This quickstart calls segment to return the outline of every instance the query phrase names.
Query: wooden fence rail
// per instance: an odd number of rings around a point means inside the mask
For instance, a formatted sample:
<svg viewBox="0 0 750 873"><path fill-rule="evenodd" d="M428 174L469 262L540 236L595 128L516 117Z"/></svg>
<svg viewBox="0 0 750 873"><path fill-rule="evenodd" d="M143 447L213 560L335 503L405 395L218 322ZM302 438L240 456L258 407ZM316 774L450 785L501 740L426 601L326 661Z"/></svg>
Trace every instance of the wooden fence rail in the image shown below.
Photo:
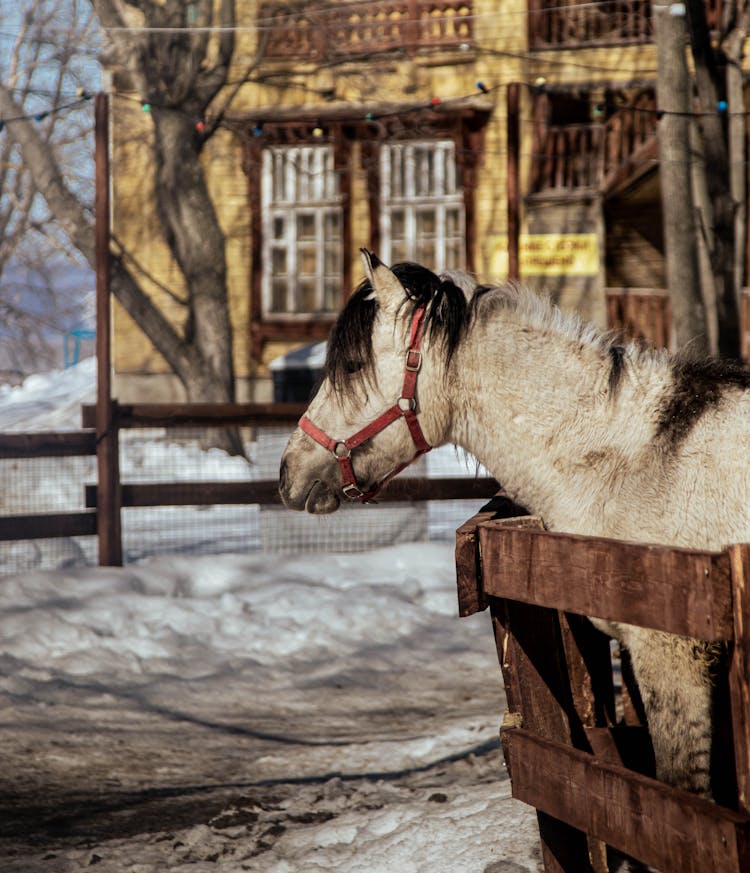
<svg viewBox="0 0 750 873"><path fill-rule="evenodd" d="M306 404L296 403L200 403L120 404L113 400L117 429L164 427L174 428L189 427L242 426L255 427L294 426L306 409ZM96 405L82 405L82 423L85 428L95 426Z"/></svg>
<svg viewBox="0 0 750 873"><path fill-rule="evenodd" d="M96 436L93 430L69 432L25 433L0 434L0 460L27 459L34 458L96 456ZM0 542L40 538L53 538L92 535L97 534L97 515L94 510L0 516Z"/></svg>
<svg viewBox="0 0 750 873"><path fill-rule="evenodd" d="M175 428L248 427L252 428L289 427L290 431L306 408L304 404L282 403L238 404L141 404L121 405L113 401L111 405L111 430L108 436L115 447L119 447L118 433L122 429L147 428ZM119 463L115 463L115 487L107 490L107 509L112 511L111 500L116 499L115 512L119 515L121 508L160 506L250 505L279 505L278 480L148 482L122 483L119 473ZM93 535L99 534L97 509L101 494L100 485L82 483L86 510L76 511L0 516L0 542L21 540ZM84 405L81 412L85 430L72 432L0 434L0 460L74 456L92 456L97 455L96 406ZM493 479L482 477L406 477L390 482L383 500L399 502L468 499L485 500L497 491L498 483ZM121 543L115 540L113 554L100 554L101 563L120 563L115 558L121 551Z"/></svg>
<svg viewBox="0 0 750 873"><path fill-rule="evenodd" d="M750 867L750 545L731 546L716 553L546 532L539 518L525 516L520 508L503 497L461 527L457 533L456 560L460 612L465 616L489 606L509 705L501 735L515 797L536 807L546 873L605 873L607 844L664 873L696 873L707 870L741 873ZM657 782L638 692L623 654L621 693L615 684L609 640L581 616L595 616L727 644L730 655L723 675L717 678L716 705L727 717L716 720L711 783L717 804Z"/></svg>

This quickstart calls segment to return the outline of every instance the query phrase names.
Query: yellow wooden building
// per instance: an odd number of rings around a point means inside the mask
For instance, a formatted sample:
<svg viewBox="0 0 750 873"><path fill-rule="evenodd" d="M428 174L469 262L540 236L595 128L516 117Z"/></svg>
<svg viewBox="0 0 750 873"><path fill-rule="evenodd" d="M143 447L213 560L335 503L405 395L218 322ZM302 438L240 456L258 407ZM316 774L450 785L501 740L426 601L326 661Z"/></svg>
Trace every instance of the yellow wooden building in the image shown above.
<svg viewBox="0 0 750 873"><path fill-rule="evenodd" d="M484 280L504 279L508 271L506 85L520 82L521 272L523 279L547 289L563 304L604 325L607 321L605 288L612 286L665 287L653 93L657 68L650 1L618 0L571 5L533 0L391 0L387 2L239 2L237 45L230 81L238 81L253 60L260 58L251 81L238 88L228 117L206 146L203 161L225 235L238 399L272 400L268 363L295 346L324 339L345 298L362 277L358 249L370 246L387 263L411 259L437 270L466 267ZM117 238L138 263L150 292L179 320L180 277L164 243L153 206L148 152L149 116L116 74L112 77L113 229ZM184 395L158 354L118 306L114 323L115 389L120 400L179 399Z"/></svg>

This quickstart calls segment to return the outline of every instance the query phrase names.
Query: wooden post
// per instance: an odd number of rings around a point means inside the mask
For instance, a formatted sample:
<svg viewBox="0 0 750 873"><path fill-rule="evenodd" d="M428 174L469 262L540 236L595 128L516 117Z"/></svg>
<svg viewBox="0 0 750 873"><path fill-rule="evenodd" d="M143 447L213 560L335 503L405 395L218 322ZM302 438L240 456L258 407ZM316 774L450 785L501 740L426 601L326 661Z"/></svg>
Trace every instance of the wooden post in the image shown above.
<svg viewBox="0 0 750 873"><path fill-rule="evenodd" d="M97 405L96 410L96 426L98 485L97 530L99 546L99 564L105 566L122 566L121 520L120 515L119 446L115 404L112 399L111 380L110 213L109 185L110 181L109 152L109 106L107 94L100 93L95 96L95 196L96 298Z"/></svg>
<svg viewBox="0 0 750 873"><path fill-rule="evenodd" d="M653 17L656 30L658 76L657 81L658 109L664 113L658 125L659 167L662 197L666 274L671 301L677 347L681 348L690 341L693 354L706 354L709 350L705 313L701 294L695 244L695 211L691 185L690 118L692 109L690 80L685 51L687 36L684 5L675 3L655 8Z"/></svg>
<svg viewBox="0 0 750 873"><path fill-rule="evenodd" d="M738 801L738 811L750 815L750 545L735 545L729 548L732 582L734 625L734 643L729 672L729 688L731 705Z"/></svg>
<svg viewBox="0 0 750 873"><path fill-rule="evenodd" d="M520 202L520 183L519 160L520 143L519 128L519 106L520 84L511 82L507 87L506 99L507 113L507 197L508 279L517 281L520 277L519 264Z"/></svg>

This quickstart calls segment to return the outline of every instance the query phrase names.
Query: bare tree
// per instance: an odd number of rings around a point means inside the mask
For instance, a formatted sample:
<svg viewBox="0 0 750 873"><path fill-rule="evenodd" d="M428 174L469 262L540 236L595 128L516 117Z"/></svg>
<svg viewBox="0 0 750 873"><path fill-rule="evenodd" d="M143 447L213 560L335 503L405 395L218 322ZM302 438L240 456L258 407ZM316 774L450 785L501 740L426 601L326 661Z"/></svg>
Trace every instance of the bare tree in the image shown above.
<svg viewBox="0 0 750 873"><path fill-rule="evenodd" d="M196 131L195 119L202 119L226 82L234 47L234 2L223 0L218 7L210 0L189 4L178 2L155 3L150 0L93 0L93 5L109 36L113 59L127 70L143 102L149 104L154 125L154 155L156 206L167 243L185 279L187 293L184 331L180 337L160 324L152 324L150 333L159 335L157 344L183 383L191 400L230 401L234 395L234 388L224 239L200 161L201 153L215 126ZM124 13L126 9L142 13L144 29L130 30ZM215 39L208 27L222 28Z"/></svg>
<svg viewBox="0 0 750 873"><path fill-rule="evenodd" d="M150 105L154 128L155 207L168 245L185 280L184 319L175 325L145 292L124 253L114 255L112 285L115 295L181 380L190 401L221 402L234 400L234 378L224 239L199 158L207 142L217 129L239 85L227 89L230 64L234 50L235 0L184 2L180 0L91 0L91 5L107 35L108 59L127 70L142 101ZM9 127L12 140L22 156L49 211L72 246L93 266L95 257L92 215L56 157L51 145L31 122L20 122ZM19 111L11 89L0 83L0 115L7 117ZM220 443L229 451L242 453L239 435L226 432ZM195 118L210 119L201 131L196 130ZM132 27L134 16L142 26Z"/></svg>
<svg viewBox="0 0 750 873"><path fill-rule="evenodd" d="M708 195L708 205L698 213L708 251L714 285L711 296L715 297L718 328L718 351L726 357L740 357L739 297L744 275L746 222L744 104L740 66L742 47L750 22L747 3L733 0L724 4L722 29L718 41L712 40L707 20L705 0L686 0L687 17L695 74L695 90L700 108L698 119L701 134L705 185Z"/></svg>
<svg viewBox="0 0 750 873"><path fill-rule="evenodd" d="M12 96L12 106L3 104L1 114L6 132L0 139L0 373L13 381L42 366L53 366L59 362L64 332L82 317L83 295L71 293L70 283L61 282L59 277L70 277L69 260L81 264L81 257L59 232L43 199L38 194L33 171L10 131L25 118L37 128L37 135L54 156L79 172L70 175L84 209L91 198L90 113L77 108L84 102L79 89L86 87L88 73L95 62L90 44L95 21L89 5L70 0L34 0L3 22L8 30L2 34L5 50L0 53L0 74L5 92Z"/></svg>

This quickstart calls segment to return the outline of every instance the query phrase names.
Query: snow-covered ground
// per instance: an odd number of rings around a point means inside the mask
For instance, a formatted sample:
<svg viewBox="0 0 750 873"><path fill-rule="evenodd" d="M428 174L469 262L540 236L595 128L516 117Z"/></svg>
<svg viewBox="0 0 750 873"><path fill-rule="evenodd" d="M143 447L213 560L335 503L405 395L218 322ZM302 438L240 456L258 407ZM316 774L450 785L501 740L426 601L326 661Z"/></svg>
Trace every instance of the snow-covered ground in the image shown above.
<svg viewBox="0 0 750 873"><path fill-rule="evenodd" d="M457 619L452 542L401 543L357 553L276 553L260 550L220 554L158 554L158 515L140 526L138 561L120 569L73 566L0 577L0 697L3 743L0 783L0 869L5 873L67 873L94 866L103 873L157 873L161 871L291 873L536 873L540 868L534 811L512 799L496 739L505 701L487 615ZM0 430L76 428L79 403L91 399L90 361L64 373L35 377L17 389L0 388ZM140 441L141 470L163 469L173 452L144 438ZM236 460L200 453L213 478L240 476ZM44 480L49 490L69 488L62 462ZM12 501L3 494L0 512Z"/></svg>

